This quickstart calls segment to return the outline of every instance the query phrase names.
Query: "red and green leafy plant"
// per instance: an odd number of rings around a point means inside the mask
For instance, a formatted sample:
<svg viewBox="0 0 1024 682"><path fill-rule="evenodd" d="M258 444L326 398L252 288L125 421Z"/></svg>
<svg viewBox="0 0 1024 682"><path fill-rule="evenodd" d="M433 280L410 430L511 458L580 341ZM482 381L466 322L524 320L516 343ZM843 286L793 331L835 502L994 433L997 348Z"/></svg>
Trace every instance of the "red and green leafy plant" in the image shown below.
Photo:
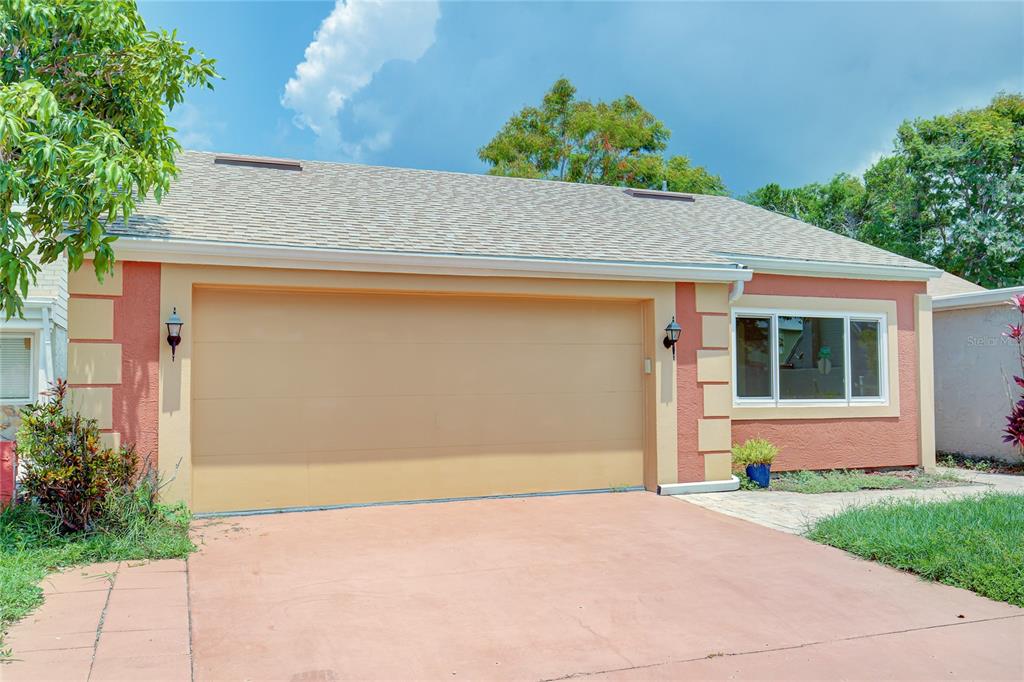
<svg viewBox="0 0 1024 682"><path fill-rule="evenodd" d="M38 506L39 510L56 521L60 532L70 533L94 530L103 517L105 501L110 494L129 491L140 476L139 458L133 447L109 448L103 446L96 421L81 416L66 406L67 382L59 379L48 393L46 399L25 408L21 413L22 421L16 437L16 453L22 467L22 474L19 484L20 498Z"/></svg>
<svg viewBox="0 0 1024 682"><path fill-rule="evenodd" d="M1003 441L1012 444L1024 454L1024 294L1017 294L1012 297L1009 303L1021 314L1021 322L1017 324L1008 324L1008 331L1003 334L1017 344L1021 370L1021 375L1014 375L1013 382L1021 391L1021 395L1015 402L1012 397L1013 386L1011 384L1011 408L1007 420L1007 425L1004 431Z"/></svg>

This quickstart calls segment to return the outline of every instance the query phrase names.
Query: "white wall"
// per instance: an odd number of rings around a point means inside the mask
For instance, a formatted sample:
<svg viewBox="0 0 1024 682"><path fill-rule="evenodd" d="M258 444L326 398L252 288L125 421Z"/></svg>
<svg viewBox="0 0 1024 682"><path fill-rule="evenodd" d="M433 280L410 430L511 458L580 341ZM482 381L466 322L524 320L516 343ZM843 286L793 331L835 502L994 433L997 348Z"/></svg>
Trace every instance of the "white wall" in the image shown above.
<svg viewBox="0 0 1024 682"><path fill-rule="evenodd" d="M67 317L68 301L67 260L62 257L53 263L42 266L34 285L29 287L22 318L7 320L0 313L0 331L27 332L34 334L36 343L39 348L36 387L38 391L44 391L55 378L67 376ZM12 440L20 422L19 414L21 405L0 403L0 440Z"/></svg>
<svg viewBox="0 0 1024 682"><path fill-rule="evenodd" d="M1010 321L1020 323L1020 315L1005 302L982 307L954 310L935 310L934 317L936 444L938 450L1009 459L1020 459L1019 452L1001 441L1006 416L1010 408L1007 380L1021 371L1016 344L1002 335ZM1020 390L1014 390L1013 395L1020 396Z"/></svg>

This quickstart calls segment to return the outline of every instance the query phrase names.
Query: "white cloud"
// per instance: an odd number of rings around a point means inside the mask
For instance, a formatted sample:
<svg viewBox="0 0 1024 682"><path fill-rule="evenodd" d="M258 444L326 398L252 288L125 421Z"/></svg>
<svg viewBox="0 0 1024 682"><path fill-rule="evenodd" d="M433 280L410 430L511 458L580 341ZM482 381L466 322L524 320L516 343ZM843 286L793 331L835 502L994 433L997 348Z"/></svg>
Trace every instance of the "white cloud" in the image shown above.
<svg viewBox="0 0 1024 682"><path fill-rule="evenodd" d="M890 142L889 146L880 147L862 156L861 160L856 166L852 172L852 174L858 177L862 177L866 172L885 156L890 156L893 152L893 146Z"/></svg>
<svg viewBox="0 0 1024 682"><path fill-rule="evenodd" d="M175 139L186 149L193 150L210 150L214 146L212 136L215 132L223 129L223 124L207 120L197 106L187 103L180 103L168 114L168 125L176 129Z"/></svg>
<svg viewBox="0 0 1024 682"><path fill-rule="evenodd" d="M296 67L295 75L286 84L281 104L297 112L294 120L297 125L312 130L324 145L341 150L350 157L357 157L365 150L377 150L390 144L391 130L379 130L356 141L346 141L339 127L338 116L355 93L367 86L385 63L396 60L417 61L435 42L435 27L441 12L437 0L409 1L373 0L337 0L334 8L318 29L313 41L306 48L303 62ZM376 125L390 125L386 120Z"/></svg>

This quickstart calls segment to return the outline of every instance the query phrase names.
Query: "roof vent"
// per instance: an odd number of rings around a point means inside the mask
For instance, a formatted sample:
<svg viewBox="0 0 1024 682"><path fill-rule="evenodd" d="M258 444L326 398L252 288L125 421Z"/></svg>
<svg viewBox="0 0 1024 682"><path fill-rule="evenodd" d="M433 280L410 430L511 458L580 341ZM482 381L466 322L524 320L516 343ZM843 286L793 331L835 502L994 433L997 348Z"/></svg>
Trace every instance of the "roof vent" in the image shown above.
<svg viewBox="0 0 1024 682"><path fill-rule="evenodd" d="M630 188L623 191L628 195L634 198L647 199L653 199L673 201L688 202L692 203L696 200L693 196L676 192L662 191Z"/></svg>
<svg viewBox="0 0 1024 682"><path fill-rule="evenodd" d="M263 168L294 171L302 171L302 166L300 162L291 160L265 157L231 156L229 155L220 155L215 157L214 164L258 168Z"/></svg>

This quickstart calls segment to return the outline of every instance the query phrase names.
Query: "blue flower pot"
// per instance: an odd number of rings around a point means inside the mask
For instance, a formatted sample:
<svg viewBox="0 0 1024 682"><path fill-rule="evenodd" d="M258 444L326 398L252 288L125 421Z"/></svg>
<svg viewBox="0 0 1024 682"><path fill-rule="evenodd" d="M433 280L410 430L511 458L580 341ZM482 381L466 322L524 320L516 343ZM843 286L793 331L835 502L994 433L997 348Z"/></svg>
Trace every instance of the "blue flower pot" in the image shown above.
<svg viewBox="0 0 1024 682"><path fill-rule="evenodd" d="M760 488L768 488L770 481L770 464L752 464L746 466L746 474L748 478L757 484Z"/></svg>

